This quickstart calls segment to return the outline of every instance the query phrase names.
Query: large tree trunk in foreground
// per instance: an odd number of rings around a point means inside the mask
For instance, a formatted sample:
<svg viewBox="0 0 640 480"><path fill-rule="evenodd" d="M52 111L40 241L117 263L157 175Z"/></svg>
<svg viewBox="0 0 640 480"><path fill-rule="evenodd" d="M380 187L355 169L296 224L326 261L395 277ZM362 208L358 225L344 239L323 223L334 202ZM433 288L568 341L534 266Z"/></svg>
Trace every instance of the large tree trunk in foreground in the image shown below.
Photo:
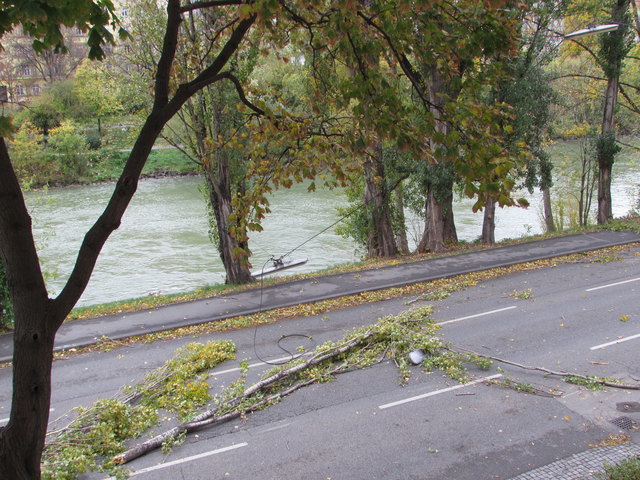
<svg viewBox="0 0 640 480"><path fill-rule="evenodd" d="M39 321L41 316L45 316L43 307L47 302L39 302L39 306L31 305L28 322L23 313L16 311L16 315L20 322L16 321L14 347L16 351L13 360L13 370L14 380L12 396L12 410L10 420L6 427L0 429L0 480L30 480L40 478L40 460L48 424L51 387L51 368L54 333Z"/></svg>
<svg viewBox="0 0 640 480"><path fill-rule="evenodd" d="M12 402L9 423L4 427L0 427L0 480L28 480L40 478L40 462L48 421L51 385L51 366L54 334L65 315L58 311L48 298L33 239L31 222L18 181L12 168L4 139L0 138L0 235L0 244L8 282L11 293L15 319Z"/></svg>
<svg viewBox="0 0 640 480"><path fill-rule="evenodd" d="M177 112L187 100L200 89L218 80L218 74L238 48L241 41L255 20L255 15L240 20L210 67L191 82L179 86L170 99L170 71L175 56L180 20L180 1L169 0L167 7L168 18L162 50L155 79L154 103L152 111L142 128L104 212L86 234L70 277L62 291L54 300L48 297L34 243L30 219L19 184L12 166L4 139L0 137L0 251L5 264L15 315L12 404L9 421L6 427L0 428L0 480L39 480L41 455L44 445L49 413L51 386L51 366L55 333L86 288L101 250L109 237L119 226L123 215L136 190L141 171L162 128Z"/></svg>

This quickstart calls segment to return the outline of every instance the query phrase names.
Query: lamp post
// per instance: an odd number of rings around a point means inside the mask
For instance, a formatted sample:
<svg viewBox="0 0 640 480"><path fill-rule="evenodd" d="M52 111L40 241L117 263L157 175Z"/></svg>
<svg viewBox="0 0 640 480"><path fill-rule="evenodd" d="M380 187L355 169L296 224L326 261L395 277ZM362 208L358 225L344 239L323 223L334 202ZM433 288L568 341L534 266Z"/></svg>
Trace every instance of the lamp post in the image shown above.
<svg viewBox="0 0 640 480"><path fill-rule="evenodd" d="M612 168L618 147L615 143L615 115L619 86L619 79L622 62L622 48L610 48L611 54L601 65L607 79L607 86L605 91L602 122L601 127L601 133L597 143L598 174L598 201L597 224L604 224L612 218L611 181ZM623 23L613 23L604 25L591 25L586 28L564 35L564 39L575 40L584 36L617 31L622 27ZM612 18L614 22L622 20L631 0L613 0ZM610 40L622 42L622 37L618 40Z"/></svg>
<svg viewBox="0 0 640 480"><path fill-rule="evenodd" d="M564 39L574 39L596 34L609 32L617 30L620 26L620 24L614 23L615 24L599 25L592 25L580 30L564 35Z"/></svg>

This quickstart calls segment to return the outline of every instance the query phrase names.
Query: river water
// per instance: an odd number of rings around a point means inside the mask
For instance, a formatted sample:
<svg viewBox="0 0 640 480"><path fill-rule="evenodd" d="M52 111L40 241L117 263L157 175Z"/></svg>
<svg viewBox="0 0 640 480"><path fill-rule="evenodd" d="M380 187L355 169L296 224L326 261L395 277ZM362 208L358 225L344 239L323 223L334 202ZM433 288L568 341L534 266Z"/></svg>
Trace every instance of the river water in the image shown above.
<svg viewBox="0 0 640 480"><path fill-rule="evenodd" d="M98 261L93 276L78 305L88 305L144 296L156 293L176 293L224 282L224 270L214 247L209 240L206 209L199 177L180 177L143 180L123 219L122 225L109 239ZM320 190L309 194L303 184L278 192L270 199L272 213L263 221L264 231L251 234L250 245L254 254L252 261L255 270L260 270L270 256L280 256L297 247L291 258L308 257L308 263L286 273L309 272L348 262L357 261L360 257L352 241L341 237L331 228L315 238L311 238L338 220L336 207L348 204L345 198L339 191ZM86 186L74 186L27 193L26 197L32 216L39 254L46 274L48 286L54 295L61 290L70 272L83 236L101 212L113 189L112 183ZM529 208L498 208L496 214L496 239L514 238L542 232L540 197L523 192L531 204ZM638 189L638 168L631 163L614 172L614 216L626 215L635 203ZM460 240L473 241L481 234L482 212L471 213L472 199L459 199L455 205L455 218ZM409 236L414 245L423 227L416 219L409 219Z"/></svg>

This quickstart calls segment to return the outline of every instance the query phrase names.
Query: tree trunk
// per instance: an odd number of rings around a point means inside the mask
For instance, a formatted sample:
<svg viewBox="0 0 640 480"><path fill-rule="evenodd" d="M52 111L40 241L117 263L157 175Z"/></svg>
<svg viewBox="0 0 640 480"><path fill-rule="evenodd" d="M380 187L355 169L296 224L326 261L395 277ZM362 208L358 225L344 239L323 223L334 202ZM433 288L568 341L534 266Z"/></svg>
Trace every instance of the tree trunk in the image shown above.
<svg viewBox="0 0 640 480"><path fill-rule="evenodd" d="M453 180L448 180L444 186L441 185L436 187L432 184L428 189L425 205L425 225L422 237L416 249L417 253L436 252L444 251L446 242L456 244L458 240L453 211ZM446 191L444 198L440 198L435 191ZM450 165L440 165L435 168L451 168Z"/></svg>
<svg viewBox="0 0 640 480"><path fill-rule="evenodd" d="M51 368L54 333L47 325L59 323L60 319L41 321L46 315L46 301L32 302L25 311L25 305L15 310L16 319L14 337L13 376L13 388L10 421L4 428L0 427L0 468L0 480L32 480L40 478L40 461L48 424L51 389Z"/></svg>
<svg viewBox="0 0 640 480"><path fill-rule="evenodd" d="M451 192L443 202L444 216L443 234L445 243L454 244L458 244L457 230L455 224L453 209L453 184L452 182Z"/></svg>
<svg viewBox="0 0 640 480"><path fill-rule="evenodd" d="M606 149L606 154L600 154L598 160L599 171L598 186L598 210L597 223L601 225L612 219L611 181L612 167L614 162L615 152L611 149ZM602 126L602 137L606 142L609 137L615 140L615 110L617 102L618 86L618 77L609 78L605 95L604 112Z"/></svg>
<svg viewBox="0 0 640 480"><path fill-rule="evenodd" d="M369 257L388 257L397 255L398 251L395 241L392 225L389 206L389 196L385 183L385 173L382 152L382 142L377 142L373 156L368 155L364 162L365 187L364 196L364 202L367 207L369 218L369 229L367 243L367 253Z"/></svg>
<svg viewBox="0 0 640 480"><path fill-rule="evenodd" d="M550 189L548 188L542 188L543 200L543 207L545 224L545 228L547 233L555 232L556 230L553 214L552 207Z"/></svg>
<svg viewBox="0 0 640 480"><path fill-rule="evenodd" d="M457 238L452 206L453 200L453 167L449 164L434 165L430 171L437 169L437 174L428 180L427 197L425 209L425 228L417 249L418 252L439 252L445 250L445 242L450 241L456 244ZM448 123L441 118L445 102L444 96L448 86L436 66L429 69L429 99L433 107L432 111L435 121L435 130L446 135L450 128ZM442 146L431 140L430 147L434 151ZM459 92L449 92L454 97L458 96Z"/></svg>
<svg viewBox="0 0 640 480"><path fill-rule="evenodd" d="M430 188L427 195L426 206L426 216L425 227L422 238L418 246L418 252L440 252L444 250L444 228L442 203L437 200L433 188Z"/></svg>
<svg viewBox="0 0 640 480"><path fill-rule="evenodd" d="M482 232L481 242L484 244L491 245L495 244L495 212L496 204L494 199L490 197L487 197L486 204L484 210L484 214Z"/></svg>
<svg viewBox="0 0 640 480"><path fill-rule="evenodd" d="M404 192L402 184L399 184L396 188L394 194L394 204L397 217L396 236L396 243L399 253L405 255L409 254L409 250L406 226L406 220L404 212Z"/></svg>
<svg viewBox="0 0 640 480"><path fill-rule="evenodd" d="M615 115L619 86L619 80L624 58L628 50L625 46L625 34L629 28L627 14L631 1L627 0L612 0L611 23L616 23L620 25L618 30L605 34L601 50L603 70L607 79L607 87L605 93L603 117L601 129L600 145L598 156L599 175L598 180L598 209L597 220L598 224L603 224L612 219L611 181L612 169L617 151L615 140Z"/></svg>
<svg viewBox="0 0 640 480"><path fill-rule="evenodd" d="M51 387L51 368L54 334L68 311L58 308L49 300L40 267L33 237L31 220L22 196L18 180L12 167L4 139L0 139L0 197L2 204L0 211L0 247L8 285L10 290L15 320L13 366L12 400L9 421L5 427L0 427L0 480L31 480L40 478L40 462L48 421Z"/></svg>
<svg viewBox="0 0 640 480"><path fill-rule="evenodd" d="M248 253L248 243L247 239L238 240L231 232L231 226L229 219L233 211L231 195L229 186L228 169L223 167L219 169L218 175L226 176L226 182L221 178L216 179L212 178L211 172L207 171L207 178L209 197L215 217L218 242L217 246L226 274L225 284L246 284L254 280L249 269L250 265L247 254L240 255L240 251Z"/></svg>

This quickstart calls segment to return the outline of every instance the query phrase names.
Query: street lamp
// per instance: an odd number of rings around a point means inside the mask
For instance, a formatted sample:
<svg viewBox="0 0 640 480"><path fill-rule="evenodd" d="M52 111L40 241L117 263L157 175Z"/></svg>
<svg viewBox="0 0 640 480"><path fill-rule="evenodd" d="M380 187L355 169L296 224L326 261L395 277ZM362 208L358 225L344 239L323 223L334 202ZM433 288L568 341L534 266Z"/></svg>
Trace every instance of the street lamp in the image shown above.
<svg viewBox="0 0 640 480"><path fill-rule="evenodd" d="M618 24L608 24L604 25L591 25L586 28L564 35L564 39L574 39L595 34L604 33L613 31L617 30L621 26Z"/></svg>

